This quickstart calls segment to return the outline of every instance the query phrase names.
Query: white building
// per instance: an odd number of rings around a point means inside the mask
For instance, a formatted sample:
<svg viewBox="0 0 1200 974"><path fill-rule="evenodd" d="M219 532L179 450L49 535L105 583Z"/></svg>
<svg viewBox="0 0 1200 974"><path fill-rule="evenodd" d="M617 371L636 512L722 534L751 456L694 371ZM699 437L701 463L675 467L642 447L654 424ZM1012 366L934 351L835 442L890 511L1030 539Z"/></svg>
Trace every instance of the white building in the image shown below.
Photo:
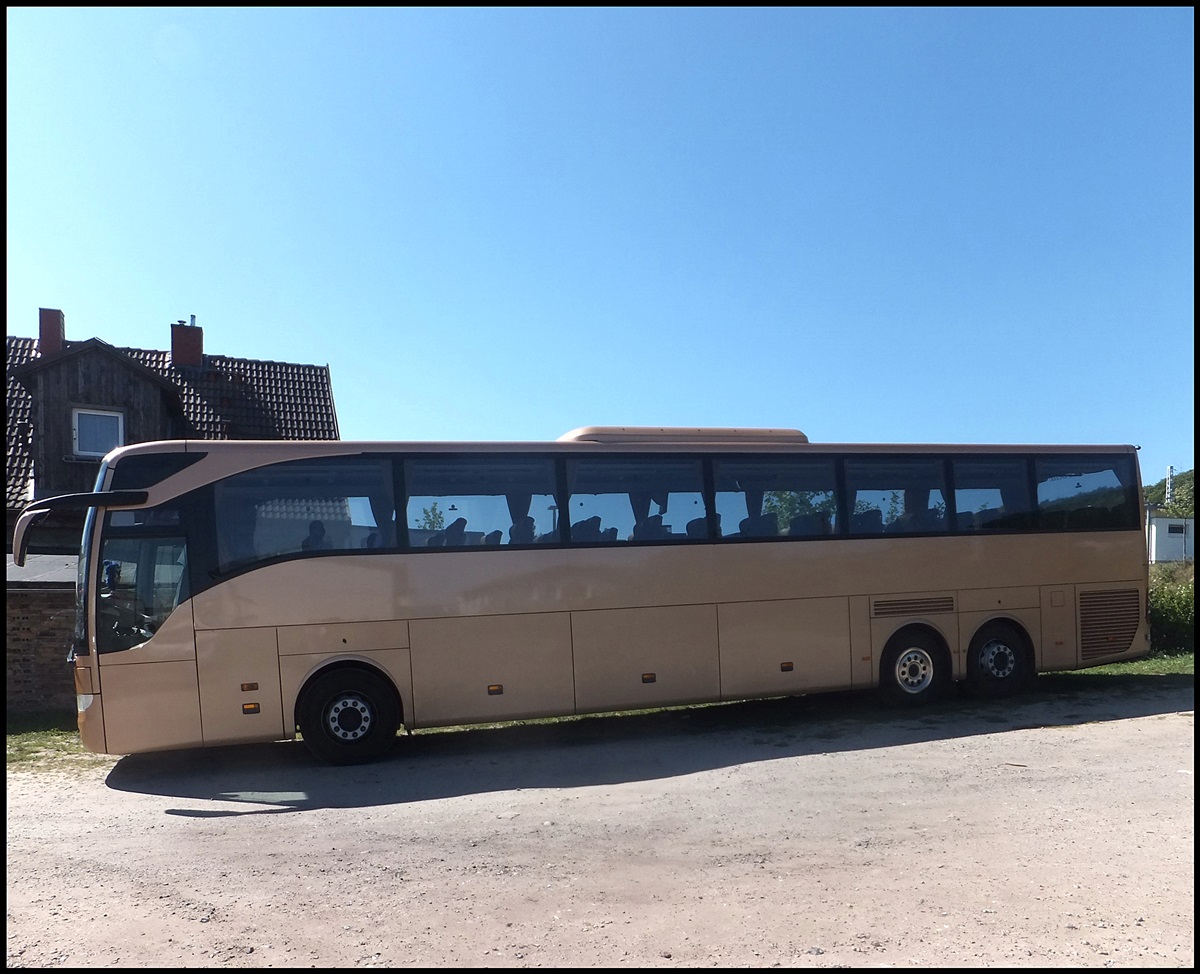
<svg viewBox="0 0 1200 974"><path fill-rule="evenodd" d="M1151 515L1149 519L1148 533L1149 562L1194 561L1194 535L1195 523L1194 518L1180 518L1156 515Z"/></svg>

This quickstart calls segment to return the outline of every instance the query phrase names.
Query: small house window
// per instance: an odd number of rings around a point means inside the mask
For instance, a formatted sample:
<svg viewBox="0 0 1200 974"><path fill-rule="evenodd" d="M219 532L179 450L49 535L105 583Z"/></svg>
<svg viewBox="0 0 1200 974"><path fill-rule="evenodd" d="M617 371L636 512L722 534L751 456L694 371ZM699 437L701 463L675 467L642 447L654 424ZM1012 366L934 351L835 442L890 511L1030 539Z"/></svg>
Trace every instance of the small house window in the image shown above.
<svg viewBox="0 0 1200 974"><path fill-rule="evenodd" d="M73 442L75 455L101 458L114 448L124 444L124 425L122 412L77 408L73 412Z"/></svg>

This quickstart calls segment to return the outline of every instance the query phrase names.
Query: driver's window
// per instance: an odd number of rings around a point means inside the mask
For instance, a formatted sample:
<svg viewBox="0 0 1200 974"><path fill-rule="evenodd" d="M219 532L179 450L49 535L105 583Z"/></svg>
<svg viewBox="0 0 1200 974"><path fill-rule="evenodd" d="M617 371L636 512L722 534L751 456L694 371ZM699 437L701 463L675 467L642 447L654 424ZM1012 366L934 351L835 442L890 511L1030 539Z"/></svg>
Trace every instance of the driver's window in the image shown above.
<svg viewBox="0 0 1200 974"><path fill-rule="evenodd" d="M103 542L97 592L97 648L99 653L114 652L129 649L150 639L180 602L187 598L186 542L181 536L167 537L110 537Z"/></svg>

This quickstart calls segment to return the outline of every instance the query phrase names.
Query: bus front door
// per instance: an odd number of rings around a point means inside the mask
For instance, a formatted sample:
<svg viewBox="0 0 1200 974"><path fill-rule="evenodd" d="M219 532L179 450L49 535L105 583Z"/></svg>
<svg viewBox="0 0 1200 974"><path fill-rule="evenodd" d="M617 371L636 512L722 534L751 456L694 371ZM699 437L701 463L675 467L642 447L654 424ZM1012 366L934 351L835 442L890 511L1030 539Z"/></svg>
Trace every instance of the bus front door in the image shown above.
<svg viewBox="0 0 1200 974"><path fill-rule="evenodd" d="M128 649L98 656L98 667L94 674L100 690L106 753L123 754L202 745L194 640L189 605L169 617L151 639Z"/></svg>
<svg viewBox="0 0 1200 974"><path fill-rule="evenodd" d="M192 604L186 593L186 539L169 528L163 532L150 525L117 523L102 543L95 577L94 626L95 669L90 675L91 692L99 694L106 754L124 754L201 745L202 741L198 695ZM84 723L96 724L90 713L96 702L83 693L80 701L82 734Z"/></svg>

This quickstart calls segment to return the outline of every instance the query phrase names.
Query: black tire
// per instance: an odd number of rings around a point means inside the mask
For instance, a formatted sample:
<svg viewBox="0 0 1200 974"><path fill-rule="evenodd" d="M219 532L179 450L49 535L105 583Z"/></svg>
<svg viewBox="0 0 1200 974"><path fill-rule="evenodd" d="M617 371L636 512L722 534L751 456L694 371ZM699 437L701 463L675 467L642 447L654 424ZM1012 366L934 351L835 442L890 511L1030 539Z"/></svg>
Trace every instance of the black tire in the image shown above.
<svg viewBox="0 0 1200 974"><path fill-rule="evenodd" d="M390 682L374 672L359 668L342 668L318 675L305 689L297 710L298 721L303 740L314 756L325 762L338 765L361 764L377 760L388 754L394 745L400 722L399 702Z"/></svg>
<svg viewBox="0 0 1200 974"><path fill-rule="evenodd" d="M966 687L972 695L987 698L1001 698L1015 695L1027 686L1033 675L1032 663L1026 642L1018 630L1009 623L995 622L984 625L975 635L970 645L967 658Z"/></svg>
<svg viewBox="0 0 1200 974"><path fill-rule="evenodd" d="M885 701L894 706L919 706L933 701L943 696L952 679L949 655L939 640L929 633L917 629L899 633L890 640L881 658L880 689Z"/></svg>

